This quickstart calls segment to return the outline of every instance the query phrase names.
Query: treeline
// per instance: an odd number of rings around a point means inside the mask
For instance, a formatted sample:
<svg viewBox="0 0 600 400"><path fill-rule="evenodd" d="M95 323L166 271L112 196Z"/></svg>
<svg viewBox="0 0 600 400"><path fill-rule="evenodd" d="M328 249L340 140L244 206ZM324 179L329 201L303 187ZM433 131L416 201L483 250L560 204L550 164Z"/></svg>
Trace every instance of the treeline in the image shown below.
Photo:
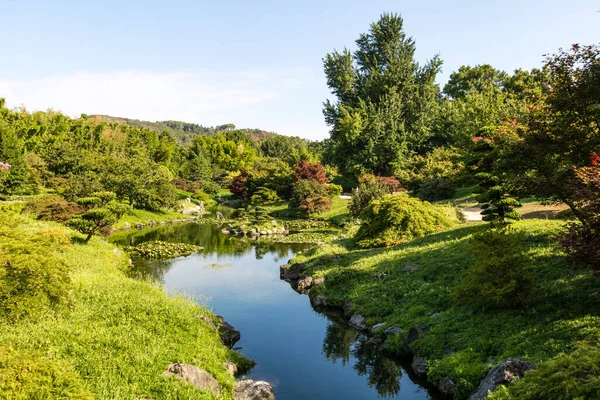
<svg viewBox="0 0 600 400"><path fill-rule="evenodd" d="M23 109L17 110L7 109L3 98L0 102L0 160L3 166L0 172L0 195L30 195L49 189L54 191L68 201L89 197L96 192L113 192L117 200L133 207L156 211L174 206L179 192L196 193L200 197L217 194L223 187L227 187L240 170L258 168L262 165L282 162L290 168L299 160L317 160L319 156L308 142L299 138L271 134L258 141L243 130L236 130L233 125L228 125L210 135L195 135L190 145L180 145L170 133L128 123L108 122L84 115L80 118L72 119L58 112L38 112L30 113Z"/></svg>

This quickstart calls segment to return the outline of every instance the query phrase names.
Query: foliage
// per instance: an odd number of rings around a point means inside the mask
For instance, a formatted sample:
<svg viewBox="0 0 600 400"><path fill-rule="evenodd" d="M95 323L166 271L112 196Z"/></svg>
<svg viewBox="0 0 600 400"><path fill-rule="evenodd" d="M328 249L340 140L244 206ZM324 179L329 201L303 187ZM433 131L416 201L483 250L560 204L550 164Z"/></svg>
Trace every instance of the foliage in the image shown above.
<svg viewBox="0 0 600 400"><path fill-rule="evenodd" d="M289 204L289 209L299 209L303 201L310 198L324 197L328 197L328 194L326 186L316 181L312 180L307 180L303 179L295 182L292 187L292 195Z"/></svg>
<svg viewBox="0 0 600 400"><path fill-rule="evenodd" d="M260 142L260 149L264 156L284 161L289 165L292 166L300 160L310 160L314 157L311 152L305 139L280 135L270 135Z"/></svg>
<svg viewBox="0 0 600 400"><path fill-rule="evenodd" d="M120 219L122 215L128 211L128 206L114 202L115 194L111 192L95 192L91 197L78 199L78 203L89 209L80 216L77 216L68 221L68 225L82 233L87 235L83 242L87 243L96 232L107 230Z"/></svg>
<svg viewBox="0 0 600 400"><path fill-rule="evenodd" d="M62 311L69 303L69 293L71 286L68 268L53 249L56 245L63 246L69 243L69 237L59 230L52 227L42 226L27 221L25 217L7 214L5 210L0 210L2 217L0 221L0 319L15 321L26 318L35 319L54 311Z"/></svg>
<svg viewBox="0 0 600 400"><path fill-rule="evenodd" d="M340 196L342 194L343 190L342 186L340 185L330 183L328 184L327 185L327 190L330 198L331 197L332 198Z"/></svg>
<svg viewBox="0 0 600 400"><path fill-rule="evenodd" d="M395 14L383 14L377 22L372 23L368 32L363 34L356 40L357 49L353 54L348 50L328 54L323 60L327 83L336 98L336 102L326 101L324 106L325 122L332 127L326 157L340 168L340 172L358 176L365 171L387 176L413 152L424 150L430 137L436 112L439 89L434 81L441 68L441 61L436 55L427 63L421 66L414 59L416 48L414 40L404 34L402 17Z"/></svg>
<svg viewBox="0 0 600 400"><path fill-rule="evenodd" d="M447 178L434 178L434 179L426 181L422 184L420 189L418 193L419 198L423 200L429 201L433 201L453 198L457 189L455 183L451 180Z"/></svg>
<svg viewBox="0 0 600 400"><path fill-rule="evenodd" d="M525 377L510 385L501 387L488 397L491 400L534 400L541 399L576 400L593 399L600 391L600 350L596 343L581 342L576 345L573 352L562 352L549 360L539 364L535 370L528 373Z"/></svg>
<svg viewBox="0 0 600 400"><path fill-rule="evenodd" d="M279 198L274 190L267 188L263 187L259 187L254 194L250 197L250 203L254 205L263 204L277 201Z"/></svg>
<svg viewBox="0 0 600 400"><path fill-rule="evenodd" d="M302 214L306 216L331 210L332 208L332 202L331 198L323 196L317 196L304 199L300 204L299 208Z"/></svg>
<svg viewBox="0 0 600 400"><path fill-rule="evenodd" d="M436 147L431 151L423 155L415 155L409 158L404 165L396 172L402 185L408 189L418 192L423 186L427 185L431 186L435 182L455 182L463 174L464 166L460 158L460 153L457 149L442 147ZM423 199L430 200L435 200L444 199L439 197L434 199L424 196ZM453 197L451 196L445 198Z"/></svg>
<svg viewBox="0 0 600 400"><path fill-rule="evenodd" d="M160 259L166 259L187 256L201 249L197 246L183 243L175 243L160 241L143 242L136 246L131 246L126 249L129 252L142 258L151 260Z"/></svg>
<svg viewBox="0 0 600 400"><path fill-rule="evenodd" d="M90 400L95 397L88 391L78 375L68 363L59 360L55 360L34 351L17 351L12 348L2 346L0 351L0 392L5 399L75 399Z"/></svg>
<svg viewBox="0 0 600 400"><path fill-rule="evenodd" d="M515 232L506 228L498 230L490 230L474 236L469 251L474 256L474 264L462 272L462 283L455 288L455 295L462 304L489 304L500 307L519 307L532 301L533 277L528 265L530 261L524 252L522 245L524 238L522 233Z"/></svg>
<svg viewBox="0 0 600 400"><path fill-rule="evenodd" d="M430 204L411 197L405 194L398 194L394 195L388 195L379 200L374 200L361 214L361 225L355 237L360 247L374 247L387 246L400 243L436 232L451 225L451 222L444 212Z"/></svg>
<svg viewBox="0 0 600 400"><path fill-rule="evenodd" d="M508 220L519 220L523 217L514 209L522 205L515 199L506 194L506 190L500 182L499 178L488 173L480 173L475 176L480 180L480 189L482 192L477 199L481 203L480 207L484 210L481 213L484 221L505 225Z"/></svg>
<svg viewBox="0 0 600 400"><path fill-rule="evenodd" d="M362 212L373 200L377 200L390 193L389 187L385 185L373 175L367 174L363 174L359 179L359 185L353 193L348 208L351 215L358 218Z"/></svg>
<svg viewBox="0 0 600 400"><path fill-rule="evenodd" d="M328 179L325 173L325 171L322 165L318 163L313 164L308 162L304 160L299 160L295 166L295 173L294 177L296 181L303 180L308 180L317 182L323 184L327 183Z"/></svg>

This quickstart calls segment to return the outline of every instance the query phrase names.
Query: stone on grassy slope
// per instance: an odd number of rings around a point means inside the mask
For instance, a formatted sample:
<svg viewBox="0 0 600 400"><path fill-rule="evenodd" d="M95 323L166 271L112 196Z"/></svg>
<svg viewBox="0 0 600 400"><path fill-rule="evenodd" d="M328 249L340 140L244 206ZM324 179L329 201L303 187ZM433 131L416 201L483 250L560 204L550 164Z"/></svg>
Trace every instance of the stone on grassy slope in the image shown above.
<svg viewBox="0 0 600 400"><path fill-rule="evenodd" d="M234 388L234 400L275 400L271 385L267 382L261 381L245 380L237 381Z"/></svg>
<svg viewBox="0 0 600 400"><path fill-rule="evenodd" d="M163 374L165 376L174 376L197 387L198 389L211 392L216 396L220 396L220 387L215 378L206 371L199 368L199 367L192 365L180 363L173 364L170 364L167 369Z"/></svg>
<svg viewBox="0 0 600 400"><path fill-rule="evenodd" d="M220 321L218 331L221 341L226 347L232 348L241 338L241 333L237 330L231 325L225 321L222 316L216 316Z"/></svg>
<svg viewBox="0 0 600 400"><path fill-rule="evenodd" d="M447 396L450 396L454 394L455 388L455 383L448 377L444 377L439 381L438 388L443 395Z"/></svg>
<svg viewBox="0 0 600 400"><path fill-rule="evenodd" d="M235 377L237 373L238 369L235 363L231 362L228 361L223 363L227 370L231 375Z"/></svg>
<svg viewBox="0 0 600 400"><path fill-rule="evenodd" d="M494 391L498 386L508 384L524 376L526 372L533 370L535 368L533 364L524 360L516 358L508 358L492 368L481 382L477 389L469 398L469 400L474 400L485 399L490 391Z"/></svg>
<svg viewBox="0 0 600 400"><path fill-rule="evenodd" d="M349 324L353 327L360 330L366 330L367 328L366 321L365 317L360 314L354 314L350 319Z"/></svg>
<svg viewBox="0 0 600 400"><path fill-rule="evenodd" d="M417 375L421 376L425 376L427 371L427 363L424 358L419 356L415 356L411 362L411 366L413 370Z"/></svg>

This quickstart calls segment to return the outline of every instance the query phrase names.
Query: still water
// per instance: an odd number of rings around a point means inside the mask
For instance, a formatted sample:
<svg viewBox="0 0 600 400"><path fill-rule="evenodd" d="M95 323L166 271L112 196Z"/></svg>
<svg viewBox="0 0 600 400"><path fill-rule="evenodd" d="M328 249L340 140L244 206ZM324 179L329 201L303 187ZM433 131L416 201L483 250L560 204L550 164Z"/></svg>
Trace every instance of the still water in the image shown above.
<svg viewBox="0 0 600 400"><path fill-rule="evenodd" d="M294 253L308 247L304 245L279 244L225 236L217 226L191 223L160 227L152 230L136 232L117 241L125 246L153 240L189 243L204 247L202 252L186 257L163 261L135 260L135 270L162 280L167 291L182 291L192 294L241 332L241 340L235 345L244 354L258 363L247 377L256 380L264 380L272 383L277 400L315 399L396 399L417 400L437 398L408 377L401 363L378 352L365 336L348 326L340 315L334 312L324 314L317 312L311 307L308 296L296 293L289 284L279 279L279 266L292 258Z"/></svg>

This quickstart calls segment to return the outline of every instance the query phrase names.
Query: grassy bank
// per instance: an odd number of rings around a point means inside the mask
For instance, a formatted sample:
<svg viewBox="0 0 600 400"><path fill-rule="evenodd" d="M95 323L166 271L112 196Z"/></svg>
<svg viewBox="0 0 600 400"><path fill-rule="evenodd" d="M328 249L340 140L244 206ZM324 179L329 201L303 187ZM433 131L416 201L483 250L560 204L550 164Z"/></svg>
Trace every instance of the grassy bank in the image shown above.
<svg viewBox="0 0 600 400"><path fill-rule="evenodd" d="M340 307L350 302L353 313L360 313L366 317L369 326L384 322L387 326L396 325L405 330L401 335L387 337L384 347L395 353L421 355L428 361L428 379L434 384L447 375L456 383L456 398L464 399L473 391L489 369L506 357L521 357L539 364L541 371L563 353L571 354L582 341L597 349L600 332L598 283L589 270L576 269L566 264L561 250L551 238L564 226L561 221L529 220L514 224L515 229L525 233L523 246L530 260L529 268L535 278L535 288L529 306L512 309L485 308L471 304L460 305L455 299L454 288L462 282L461 273L475 262L467 251L471 236L488 228L487 224L467 224L400 245L381 249L357 250L350 239L336 241L318 247L297 256L294 262L307 262L309 275L325 278L325 283L312 289L311 297L324 292L330 305ZM580 375L558 374L544 377L543 387L557 387L554 398L575 398L557 395L569 379L586 380ZM409 329L415 326L429 327L428 333L405 349L405 342ZM533 374L524 378L517 389L535 381ZM410 271L402 271L408 263L419 267ZM375 276L380 274L388 274L384 280ZM540 398L533 396L519 398Z"/></svg>
<svg viewBox="0 0 600 400"><path fill-rule="evenodd" d="M41 307L44 312L28 318L27 312L18 317L7 315L0 322L0 397L13 399L44 398L62 399L67 398L131 399L138 398L185 399L207 399L215 397L176 379L160 376L170 363L181 362L197 365L212 374L222 386L222 398L231 398L234 380L223 365L224 361L245 362L239 356L222 345L216 332L198 317L203 316L213 317L208 311L183 297L170 297L153 284L128 278L125 273L129 257L97 237L87 245L78 244L80 235L58 224L36 221L18 213L18 205L3 205L0 209L0 265L4 265L4 274L11 268L21 268L30 275L25 281L34 279L35 265L31 266L26 263L28 259L39 257L50 259L64 267L68 273L66 292L53 292L51 307L44 303L30 302L30 311ZM41 297L41 289L25 285L16 286L24 291L20 299ZM18 308L10 296L1 296L3 309ZM11 276L23 276L13 270L11 275L0 276L3 285L12 285ZM57 276L44 277L51 286ZM16 260L24 262L21 267Z"/></svg>

